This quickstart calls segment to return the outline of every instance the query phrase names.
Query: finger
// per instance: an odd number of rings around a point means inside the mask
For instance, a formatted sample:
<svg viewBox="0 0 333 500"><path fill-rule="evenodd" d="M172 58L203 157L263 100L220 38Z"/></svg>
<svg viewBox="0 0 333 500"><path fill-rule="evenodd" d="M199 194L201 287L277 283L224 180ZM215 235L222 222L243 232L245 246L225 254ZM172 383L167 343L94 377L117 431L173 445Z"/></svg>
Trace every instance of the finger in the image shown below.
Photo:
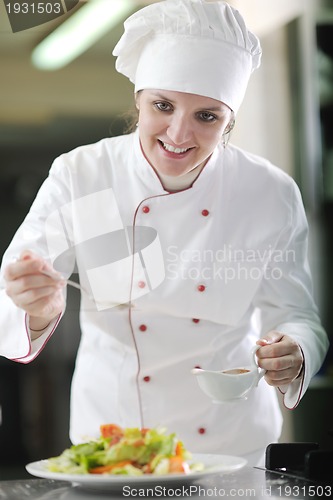
<svg viewBox="0 0 333 500"><path fill-rule="evenodd" d="M63 279L62 275L58 272L54 270L54 268L43 259L39 256L35 256L30 252L21 254L21 259L7 266L4 276L7 283L17 280L24 276L30 277L28 276L42 272L44 274L46 270L48 276L52 279L58 281ZM50 280L47 284L51 284Z"/></svg>
<svg viewBox="0 0 333 500"><path fill-rule="evenodd" d="M46 272L52 278L54 275L54 279L58 280L62 278L62 277L61 273L60 273L53 268L53 266L43 259L36 254L30 251L30 250L26 250L20 255L21 260L30 260L32 259L36 261L40 262L41 268L40 266L40 271Z"/></svg>
<svg viewBox="0 0 333 500"><path fill-rule="evenodd" d="M39 267L43 266L45 262L44 259L37 254L29 250L24 250L21 254L19 260L17 261L18 263L22 262L28 264L28 267L33 261L35 266L36 264L35 263L39 263Z"/></svg>
<svg viewBox="0 0 333 500"><path fill-rule="evenodd" d="M279 358L291 354L296 353L298 347L297 343L288 337L282 335L279 341L269 344L263 345L257 352L258 359L273 358Z"/></svg>
<svg viewBox="0 0 333 500"><path fill-rule="evenodd" d="M48 276L53 280L58 281L60 280L65 281L65 280L62 274L54 269L53 266L45 262L42 267L41 272L47 276Z"/></svg>
<svg viewBox="0 0 333 500"><path fill-rule="evenodd" d="M268 371L274 371L276 372L290 368L293 366L293 357L290 355L284 355L286 356L272 357L267 357L258 359L260 367Z"/></svg>
<svg viewBox="0 0 333 500"><path fill-rule="evenodd" d="M302 353L300 348L297 342L288 336L283 336L283 338L278 342L274 344L268 345L257 350L258 358L262 359L269 358L281 358L284 356L288 356L290 355L296 358L297 361L303 359Z"/></svg>
<svg viewBox="0 0 333 500"><path fill-rule="evenodd" d="M17 305L26 311L30 316L45 317L49 317L52 313L56 314L63 309L64 299L63 292L60 290L47 294L47 290L45 290L46 295L41 296L32 301L26 302L31 299L31 296L21 297L22 303Z"/></svg>
<svg viewBox="0 0 333 500"><path fill-rule="evenodd" d="M291 383L298 376L299 372L299 367L293 366L293 367L279 371L270 370L266 372L265 377L266 381L271 385L283 385L287 383Z"/></svg>
<svg viewBox="0 0 333 500"><path fill-rule="evenodd" d="M269 332L263 337L256 342L256 344L262 346L256 353L258 359L262 359L266 357L273 357L277 354L275 349L268 349L268 346L277 344L278 343L282 340L284 335L277 331L273 330Z"/></svg>
<svg viewBox="0 0 333 500"><path fill-rule="evenodd" d="M4 274L5 279L7 282L15 280L26 274L32 274L40 270L43 264L38 260L34 259L26 259L24 260L19 260L7 265Z"/></svg>
<svg viewBox="0 0 333 500"><path fill-rule="evenodd" d="M46 287L41 287L29 289L23 292L17 296L17 301L22 304L20 305L29 306L37 301L45 299L52 300L52 296L55 296L58 292L60 288L57 286L44 286Z"/></svg>
<svg viewBox="0 0 333 500"><path fill-rule="evenodd" d="M43 293L42 289L46 287L53 288L54 291L57 288L62 288L65 283L63 280L55 280L49 277L39 273L40 274L31 274L22 276L14 280L8 282L6 289L7 294L12 298L16 296L20 296L27 292L44 294ZM40 292L37 290L40 289Z"/></svg>
<svg viewBox="0 0 333 500"><path fill-rule="evenodd" d="M20 255L19 260L24 260L35 259L39 257L37 254L30 250L26 249L22 251Z"/></svg>
<svg viewBox="0 0 333 500"><path fill-rule="evenodd" d="M276 358L267 358L258 360L258 365L267 371L269 377L273 378L277 380L286 377L286 372L288 377L292 379L296 378L299 374L302 368L303 360L302 354L298 351L294 354L290 354Z"/></svg>
<svg viewBox="0 0 333 500"><path fill-rule="evenodd" d="M280 332L273 330L269 332L265 335L265 336L258 340L257 343L259 345L268 345L276 343L281 341L284 336L284 334Z"/></svg>
<svg viewBox="0 0 333 500"><path fill-rule="evenodd" d="M55 281L48 277L41 274L37 275L26 275L13 281L10 281L7 285L6 292L7 294L17 306L25 310L34 302L39 300L44 297L47 297L58 292L60 290L65 286L65 281Z"/></svg>
<svg viewBox="0 0 333 500"><path fill-rule="evenodd" d="M276 387L279 387L285 385L289 385L294 379L294 377L290 376L284 378L276 379L272 377L270 377L267 373L264 378L268 385Z"/></svg>
<svg viewBox="0 0 333 500"><path fill-rule="evenodd" d="M15 293L10 290L7 291L7 293L16 305L22 309L27 310L31 305L40 300L52 300L52 296L56 296L59 290L59 287L50 286L52 287L42 287L34 288L23 291L20 293Z"/></svg>

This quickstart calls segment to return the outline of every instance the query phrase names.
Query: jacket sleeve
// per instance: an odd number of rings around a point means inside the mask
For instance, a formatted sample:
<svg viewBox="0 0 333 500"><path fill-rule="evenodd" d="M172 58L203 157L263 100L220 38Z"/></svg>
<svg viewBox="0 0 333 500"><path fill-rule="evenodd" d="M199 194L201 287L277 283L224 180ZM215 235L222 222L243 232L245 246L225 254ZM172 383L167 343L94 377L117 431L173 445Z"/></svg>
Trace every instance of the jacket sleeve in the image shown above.
<svg viewBox="0 0 333 500"><path fill-rule="evenodd" d="M304 358L304 368L301 376L288 386L284 386L279 388L284 395L284 405L290 409L295 408L307 389L311 379L318 371L322 364L328 348L328 338L320 322L317 308L312 297L312 281L307 257L308 243L308 226L299 189L292 180L288 186L290 198L288 219L285 227L281 232L273 255L265 270L265 276L255 300L255 305L258 309L261 325L261 332L262 336L272 330L278 331L291 337L298 343L302 350Z"/></svg>
<svg viewBox="0 0 333 500"><path fill-rule="evenodd" d="M74 256L70 249L71 216L66 207L70 206L70 183L68 179L67 169L61 160L57 159L50 170L49 176L42 185L28 214L16 233L3 257L1 266L0 281L1 285L5 284L3 273L5 268L13 259L18 258L23 250L28 249L40 255L55 266L66 278L70 275L74 266ZM26 315L24 311L17 307L7 295L5 291L1 289L0 294L0 355L19 362L26 363L33 360L43 348L57 327L62 315L55 319L37 340L31 341Z"/></svg>

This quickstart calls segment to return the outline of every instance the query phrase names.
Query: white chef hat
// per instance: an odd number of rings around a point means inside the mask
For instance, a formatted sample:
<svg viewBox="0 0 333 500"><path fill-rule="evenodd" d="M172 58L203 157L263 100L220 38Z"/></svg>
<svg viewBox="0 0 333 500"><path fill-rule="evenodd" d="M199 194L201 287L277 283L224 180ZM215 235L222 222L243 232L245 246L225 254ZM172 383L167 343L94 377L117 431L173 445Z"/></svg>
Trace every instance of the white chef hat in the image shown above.
<svg viewBox="0 0 333 500"><path fill-rule="evenodd" d="M223 102L236 112L242 102L251 72L260 66L261 50L259 41L255 35L248 30L240 13L224 1L208 2L204 0L166 0L149 5L133 14L124 23L124 33L112 53L117 57L115 69L129 78L135 86L135 92L144 89L160 89L184 92L210 97Z"/></svg>

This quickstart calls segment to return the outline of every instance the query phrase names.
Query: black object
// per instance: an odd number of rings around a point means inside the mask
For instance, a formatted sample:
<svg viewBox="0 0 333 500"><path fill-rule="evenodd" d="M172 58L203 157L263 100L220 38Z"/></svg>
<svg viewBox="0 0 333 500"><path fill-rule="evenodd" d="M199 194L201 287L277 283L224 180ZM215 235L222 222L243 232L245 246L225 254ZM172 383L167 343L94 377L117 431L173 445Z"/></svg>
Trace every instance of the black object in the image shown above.
<svg viewBox="0 0 333 500"><path fill-rule="evenodd" d="M318 443L310 442L301 442L299 443L276 443L268 445L266 449L265 466L267 470L281 472L298 477L319 481L332 481L333 451L324 450L320 450Z"/></svg>
<svg viewBox="0 0 333 500"><path fill-rule="evenodd" d="M322 481L326 481L329 480L333 483L333 476L332 472L333 464L333 451L323 450L313 450L305 455L305 461L304 474L305 478L309 478Z"/></svg>

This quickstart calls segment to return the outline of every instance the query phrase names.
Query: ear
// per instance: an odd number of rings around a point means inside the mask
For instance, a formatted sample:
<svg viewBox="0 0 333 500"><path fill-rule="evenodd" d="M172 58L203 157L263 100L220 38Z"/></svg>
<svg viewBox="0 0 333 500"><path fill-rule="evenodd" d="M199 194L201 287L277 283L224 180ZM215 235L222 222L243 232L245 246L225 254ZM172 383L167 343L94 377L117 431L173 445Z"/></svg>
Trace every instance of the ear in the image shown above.
<svg viewBox="0 0 333 500"><path fill-rule="evenodd" d="M136 93L135 94L135 105L138 111L140 109L139 105L140 97L140 91Z"/></svg>
<svg viewBox="0 0 333 500"><path fill-rule="evenodd" d="M235 119L236 118L232 117L225 129L223 133L224 134L230 133L233 129L235 124Z"/></svg>

